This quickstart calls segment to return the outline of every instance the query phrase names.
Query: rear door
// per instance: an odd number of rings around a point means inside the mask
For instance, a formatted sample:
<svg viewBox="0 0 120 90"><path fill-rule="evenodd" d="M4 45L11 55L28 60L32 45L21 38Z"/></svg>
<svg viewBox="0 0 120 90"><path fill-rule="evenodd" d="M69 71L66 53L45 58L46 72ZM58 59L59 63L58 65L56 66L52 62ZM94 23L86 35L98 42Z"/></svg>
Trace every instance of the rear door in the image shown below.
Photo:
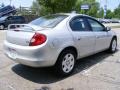
<svg viewBox="0 0 120 90"><path fill-rule="evenodd" d="M94 33L90 30L88 23L86 21L85 17L78 16L80 17L76 17L70 21L70 28L71 28L75 43L76 44L79 51L79 55L80 53L79 57L83 57L87 55L92 54L94 51L95 41L95 37Z"/></svg>
<svg viewBox="0 0 120 90"><path fill-rule="evenodd" d="M20 16L18 17L17 17L19 22L17 23L25 23L25 18L21 16Z"/></svg>
<svg viewBox="0 0 120 90"><path fill-rule="evenodd" d="M95 20L91 18L88 18L88 21L94 34L95 34L96 42L95 48L95 52L101 51L108 48L110 44L110 38L107 31L106 31L104 26L102 24Z"/></svg>
<svg viewBox="0 0 120 90"><path fill-rule="evenodd" d="M17 16L13 16L12 19L12 24L18 24L19 21L18 20Z"/></svg>
<svg viewBox="0 0 120 90"><path fill-rule="evenodd" d="M13 18L14 22L14 23L19 24L21 23L21 19L20 16L16 16Z"/></svg>

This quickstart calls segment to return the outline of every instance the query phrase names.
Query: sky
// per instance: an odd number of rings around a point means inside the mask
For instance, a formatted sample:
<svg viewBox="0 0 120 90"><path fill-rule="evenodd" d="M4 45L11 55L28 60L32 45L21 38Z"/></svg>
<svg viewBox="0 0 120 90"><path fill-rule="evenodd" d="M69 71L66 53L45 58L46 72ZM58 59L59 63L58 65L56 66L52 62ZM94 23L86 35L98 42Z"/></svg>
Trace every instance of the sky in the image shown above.
<svg viewBox="0 0 120 90"><path fill-rule="evenodd" d="M11 5L13 5L18 8L18 7L22 6L23 7L29 7L33 4L31 3L35 0L11 0ZM10 4L10 0L0 0L0 4L3 3L6 5L9 5Z"/></svg>
<svg viewBox="0 0 120 90"><path fill-rule="evenodd" d="M13 2L11 4L18 8L19 6L20 8L20 4L22 7L30 7L31 6L33 1L36 1L34 0L11 0ZM119 3L120 5L120 0L107 0L107 5L108 9L112 10L113 11L117 6L118 8ZM0 0L0 4L4 3L5 5L9 5L10 4L10 0L4 0ZM101 7L105 7L104 6L106 2L106 0L96 0L101 3Z"/></svg>
<svg viewBox="0 0 120 90"><path fill-rule="evenodd" d="M105 3L106 5L106 1L107 1L107 9L109 9L113 11L116 7L117 8L120 3L120 0L101 0L97 0L99 3L100 1L101 7L104 7Z"/></svg>

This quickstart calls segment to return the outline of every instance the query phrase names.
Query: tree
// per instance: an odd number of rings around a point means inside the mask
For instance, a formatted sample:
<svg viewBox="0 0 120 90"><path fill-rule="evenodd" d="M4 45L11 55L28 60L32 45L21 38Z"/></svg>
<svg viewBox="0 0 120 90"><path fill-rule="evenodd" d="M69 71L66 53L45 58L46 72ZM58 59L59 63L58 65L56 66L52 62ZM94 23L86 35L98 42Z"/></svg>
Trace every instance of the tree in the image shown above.
<svg viewBox="0 0 120 90"><path fill-rule="evenodd" d="M31 8L32 13L34 13L38 15L40 15L41 7L38 3L37 1L33 1Z"/></svg>
<svg viewBox="0 0 120 90"><path fill-rule="evenodd" d="M114 15L114 14L111 10L107 10L106 15L106 17L104 18L112 19Z"/></svg>
<svg viewBox="0 0 120 90"><path fill-rule="evenodd" d="M104 16L104 9L102 8L100 8L97 15L98 18L103 18Z"/></svg>
<svg viewBox="0 0 120 90"><path fill-rule="evenodd" d="M31 14L26 8L22 7L21 7L17 9L17 11L16 15L27 15Z"/></svg>
<svg viewBox="0 0 120 90"><path fill-rule="evenodd" d="M95 2L93 2L92 4L91 2L91 7L89 11L88 10L88 15L90 15L94 17L97 17L98 15L99 7L99 3Z"/></svg>
<svg viewBox="0 0 120 90"><path fill-rule="evenodd" d="M40 5L43 5L41 6L49 10L50 13L54 13L65 12L69 12L73 10L76 2L76 0L36 0L38 1Z"/></svg>
<svg viewBox="0 0 120 90"><path fill-rule="evenodd" d="M118 18L120 19L120 4L114 11L115 16L113 17Z"/></svg>
<svg viewBox="0 0 120 90"><path fill-rule="evenodd" d="M75 8L77 12L84 14L86 14L96 17L100 6L98 2L95 1L97 0L77 0ZM82 4L86 4L90 5L90 9L88 10L81 10L80 7Z"/></svg>
<svg viewBox="0 0 120 90"><path fill-rule="evenodd" d="M97 0L37 0L37 2L38 2L40 7L42 7L38 10L40 10L40 15L44 15L48 14L57 13L63 12L68 13L72 11L77 11L79 13L86 14L90 15L94 17L98 17L98 13L100 12L98 12L100 8L100 6L98 2L95 1ZM80 6L83 4L87 4L90 5L90 9L88 10L81 10ZM37 6L34 2L33 5L35 8Z"/></svg>

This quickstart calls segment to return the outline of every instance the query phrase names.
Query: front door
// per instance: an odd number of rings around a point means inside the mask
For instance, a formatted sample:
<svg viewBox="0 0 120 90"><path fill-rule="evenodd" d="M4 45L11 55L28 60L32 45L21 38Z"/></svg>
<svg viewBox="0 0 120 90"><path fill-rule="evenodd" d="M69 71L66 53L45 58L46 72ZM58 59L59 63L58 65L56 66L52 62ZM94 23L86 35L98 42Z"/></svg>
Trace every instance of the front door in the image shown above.
<svg viewBox="0 0 120 90"><path fill-rule="evenodd" d="M89 24L90 22L91 30L92 28L94 35L95 33L96 39L95 52L101 51L108 48L110 44L110 38L107 31L106 31L104 26L97 21L93 19L88 19Z"/></svg>
<svg viewBox="0 0 120 90"><path fill-rule="evenodd" d="M90 30L88 25L85 19L83 18L85 17L77 17L73 19L70 23L70 29L71 27L73 37L76 45L77 45L77 49L79 50L79 57L83 57L93 53L94 51L95 46L94 48L95 44L95 34Z"/></svg>

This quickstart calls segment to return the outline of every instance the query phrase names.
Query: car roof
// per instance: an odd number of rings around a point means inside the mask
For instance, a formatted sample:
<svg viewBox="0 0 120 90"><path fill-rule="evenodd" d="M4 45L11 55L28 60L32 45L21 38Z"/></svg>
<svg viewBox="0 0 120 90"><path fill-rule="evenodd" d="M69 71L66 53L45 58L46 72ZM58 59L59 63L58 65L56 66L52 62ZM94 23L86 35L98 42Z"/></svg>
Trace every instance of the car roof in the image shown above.
<svg viewBox="0 0 120 90"><path fill-rule="evenodd" d="M19 16L15 15L17 16L13 15L15 16L8 16L11 17L22 17L24 16Z"/></svg>
<svg viewBox="0 0 120 90"><path fill-rule="evenodd" d="M95 20L95 18L88 15L75 13L56 13L62 15L67 15L71 17L78 16L83 16L91 18L94 18Z"/></svg>

